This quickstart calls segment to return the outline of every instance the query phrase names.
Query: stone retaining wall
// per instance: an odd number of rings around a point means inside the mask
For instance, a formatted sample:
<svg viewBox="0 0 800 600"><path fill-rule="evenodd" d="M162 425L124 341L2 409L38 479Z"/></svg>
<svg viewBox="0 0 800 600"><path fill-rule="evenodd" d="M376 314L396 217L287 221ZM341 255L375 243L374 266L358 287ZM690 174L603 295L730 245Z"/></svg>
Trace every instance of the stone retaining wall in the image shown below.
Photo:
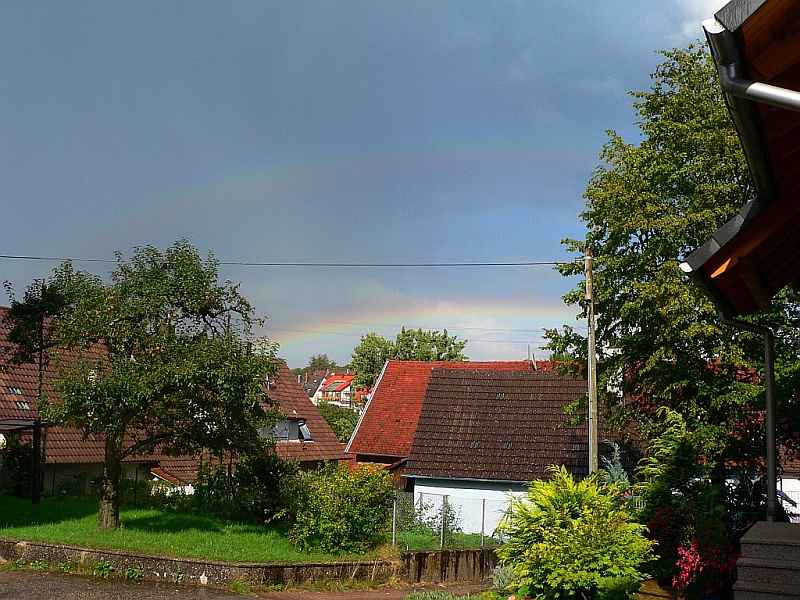
<svg viewBox="0 0 800 600"><path fill-rule="evenodd" d="M190 559L180 559L143 554L94 549L76 546L0 538L0 562L20 560L28 564L37 561L47 564L63 564L74 562L90 569L95 565L107 562L112 565L116 574L121 575L130 569L138 569L146 579L189 582L204 585L224 586L236 579L259 585L281 585L332 580L365 580L383 583L396 579L409 583L474 582L488 578L497 561L493 549L416 552L401 552L399 561L383 560L293 564L232 563Z"/></svg>

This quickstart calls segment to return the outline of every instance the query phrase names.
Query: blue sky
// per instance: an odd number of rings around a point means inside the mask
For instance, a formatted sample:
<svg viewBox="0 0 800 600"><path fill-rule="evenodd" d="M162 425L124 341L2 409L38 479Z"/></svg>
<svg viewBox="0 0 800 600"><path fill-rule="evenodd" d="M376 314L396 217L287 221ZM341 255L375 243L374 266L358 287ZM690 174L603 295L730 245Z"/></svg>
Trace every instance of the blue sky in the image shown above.
<svg viewBox="0 0 800 600"><path fill-rule="evenodd" d="M559 262L573 259L559 242L566 237L582 237L582 197L610 128L635 142L635 117L627 91L648 89L658 50L684 46L702 36L700 22L723 5L723 1L651 0L487 2L459 1L38 2L9 0L0 4L0 228L0 255L105 259L148 243L163 248L182 237L225 263L436 263ZM361 335L374 331L391 339L402 326L445 330L469 341L465 353L474 360L522 359L531 351L541 358L542 328L575 323L576 308L565 306L560 297L577 283L555 273L550 266L429 268L242 266L223 264L222 277L234 280L268 322L264 333L281 345L280 354L295 368L320 352L346 364ZM19 294L33 279L49 275L56 262L0 259L0 279L11 281ZM77 262L77 266L105 275L112 265Z"/></svg>

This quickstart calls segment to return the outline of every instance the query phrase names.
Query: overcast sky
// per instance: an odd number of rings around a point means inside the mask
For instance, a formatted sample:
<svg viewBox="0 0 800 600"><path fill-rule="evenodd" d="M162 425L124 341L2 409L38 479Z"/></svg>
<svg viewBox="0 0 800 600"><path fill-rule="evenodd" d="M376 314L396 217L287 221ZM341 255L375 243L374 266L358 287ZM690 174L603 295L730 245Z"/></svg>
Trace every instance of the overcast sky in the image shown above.
<svg viewBox="0 0 800 600"><path fill-rule="evenodd" d="M473 263L560 262L574 259L559 242L565 237L582 237L583 194L610 128L635 142L635 116L628 91L649 89L659 50L683 46L702 37L701 23L725 3L693 0L364 1L46 2L5 0L0 11L0 255L112 259L114 251L150 244L165 248L181 237L226 263ZM464 352L473 360L523 359L531 352L541 358L542 329L567 323L586 328L560 297L577 283L554 272L552 266L434 267L311 267L222 265L222 278L232 278L267 320L266 332L292 367L304 366L313 353L346 363L362 335L372 331L393 339L400 327L443 329L469 341ZM48 276L57 262L2 258L0 276L21 292L33 279ZM77 262L77 266L105 275L112 265Z"/></svg>

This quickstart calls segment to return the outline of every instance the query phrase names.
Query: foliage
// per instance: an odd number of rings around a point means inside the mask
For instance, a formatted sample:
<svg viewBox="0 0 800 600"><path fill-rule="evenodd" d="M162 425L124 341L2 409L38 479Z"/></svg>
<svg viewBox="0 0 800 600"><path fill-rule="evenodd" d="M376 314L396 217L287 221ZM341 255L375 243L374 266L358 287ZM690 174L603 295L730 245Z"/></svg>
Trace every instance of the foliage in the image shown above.
<svg viewBox="0 0 800 600"><path fill-rule="evenodd" d="M704 48L692 47L664 52L665 61L654 70L651 90L633 93L642 139L636 146L612 132L600 156L605 164L596 170L586 190L586 210L580 215L587 228L585 240L563 240L570 251L583 253L587 248L592 251L598 351L598 388L606 407L616 406L623 394L631 400L614 413L620 421L635 420L646 425L644 434L651 440L659 434L658 410L664 405L681 413L695 432L704 439L711 460L734 457L741 464L755 465L763 453L760 446L762 422L758 410L763 405L762 384L753 374L763 366L763 338L721 326L711 300L679 270L679 260L703 244L754 195L737 135L721 95L713 62ZM778 368L794 370L782 392L784 399L797 395L798 308L782 296L776 299L772 313L754 319L776 329ZM548 330L549 349L576 359L563 364L569 368L586 363L586 339L569 326L560 331ZM565 296L565 300L586 309L584 284ZM579 274L582 266L570 263L559 268L566 276ZM798 443L784 436L793 449Z"/></svg>
<svg viewBox="0 0 800 600"><path fill-rule="evenodd" d="M373 332L361 337L361 343L353 350L351 367L356 373L352 386L355 391L372 387L387 360L450 361L462 361L468 359L462 352L468 341L457 341L457 336L449 336L446 330L440 331L427 331L420 329L415 330L402 328L393 342L382 337Z"/></svg>
<svg viewBox="0 0 800 600"><path fill-rule="evenodd" d="M318 355L312 355L309 359L307 366L300 368L292 369L292 373L297 376L300 375L311 374L318 370L325 371L337 370L338 366L336 362L328 357L327 354L320 354Z"/></svg>
<svg viewBox="0 0 800 600"><path fill-rule="evenodd" d="M655 541L659 558L652 566L653 573L660 578L668 580L688 594L729 589L733 582L737 554L732 543L732 534L725 526L724 488L712 481L711 476L716 466L713 462L696 459L707 455L702 437L689 430L682 416L674 411L663 409L661 419L664 423L663 433L651 443L647 457L642 460L637 470L636 492L645 502L638 518L648 526L648 536Z"/></svg>
<svg viewBox="0 0 800 600"><path fill-rule="evenodd" d="M287 518L291 503L289 497L293 488L293 482L299 472L299 463L294 460L284 460L271 451L265 451L254 454L243 455L237 464L204 462L199 471L194 493L190 498L191 503L201 512L225 519L232 519L243 522L266 523Z"/></svg>
<svg viewBox="0 0 800 600"><path fill-rule="evenodd" d="M359 413L351 409L331 404L326 402L322 402L316 406L320 413L329 425L340 442L348 442L359 420Z"/></svg>
<svg viewBox="0 0 800 600"><path fill-rule="evenodd" d="M0 483L4 483L4 488L10 493L19 497L27 497L31 494L32 472L32 466L34 454L33 447L28 443L20 443L15 437L10 437L4 459L6 481Z"/></svg>
<svg viewBox="0 0 800 600"><path fill-rule="evenodd" d="M108 579L111 575L115 569L113 565L108 561L100 561L95 564L92 569L92 576L103 579Z"/></svg>
<svg viewBox="0 0 800 600"><path fill-rule="evenodd" d="M364 466L331 465L316 471L305 473L298 479L295 489L295 522L288 536L296 547L305 551L313 549L331 553L344 552L362 552L378 543L379 535L385 532L390 522L393 499L393 486L390 474L383 469Z"/></svg>
<svg viewBox="0 0 800 600"><path fill-rule="evenodd" d="M496 551L500 560L514 571L519 595L531 594L534 598L630 598L647 576L639 569L651 556L652 543L644 537L644 527L634 522L626 503L619 501L621 489L615 484L601 485L594 476L577 483L563 466L550 468L551 478L546 481L534 481L525 497L511 497L508 513L498 528L509 540Z"/></svg>
<svg viewBox="0 0 800 600"><path fill-rule="evenodd" d="M57 369L56 386L61 395L60 403L42 402L41 411L44 418L81 429L86 435L100 435L105 441L105 464L100 486L101 494L99 527L111 529L119 528L119 486L122 458L159 451L166 454L189 454L204 450L218 454L242 451L259 445L258 427L277 421L277 411L267 412L261 404L268 402L260 383L277 367L271 343L256 340L259 351L252 351L252 340L244 341L258 321L250 304L231 282L218 283L218 262L211 256L205 259L184 239L162 252L151 246L136 248L128 261L117 252L117 264L109 283L85 271L75 271L70 261L62 263L47 282L47 288L60 296L59 314L52 316L53 356Z"/></svg>

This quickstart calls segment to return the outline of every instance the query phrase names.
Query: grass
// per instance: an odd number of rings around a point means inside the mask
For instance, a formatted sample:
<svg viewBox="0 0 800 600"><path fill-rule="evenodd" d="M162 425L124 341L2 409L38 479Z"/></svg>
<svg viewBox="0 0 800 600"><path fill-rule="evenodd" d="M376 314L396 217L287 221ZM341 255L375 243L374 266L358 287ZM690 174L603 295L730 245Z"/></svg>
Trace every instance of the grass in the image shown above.
<svg viewBox="0 0 800 600"><path fill-rule="evenodd" d="M160 509L121 508L122 530L113 532L101 531L97 528L97 502L68 498L44 498L39 505L32 505L29 500L0 495L0 536L141 553L232 562L328 562L353 559L373 559L376 555L336 555L301 552L294 549L281 529L264 525L249 525L226 521L203 515L176 513Z"/></svg>

